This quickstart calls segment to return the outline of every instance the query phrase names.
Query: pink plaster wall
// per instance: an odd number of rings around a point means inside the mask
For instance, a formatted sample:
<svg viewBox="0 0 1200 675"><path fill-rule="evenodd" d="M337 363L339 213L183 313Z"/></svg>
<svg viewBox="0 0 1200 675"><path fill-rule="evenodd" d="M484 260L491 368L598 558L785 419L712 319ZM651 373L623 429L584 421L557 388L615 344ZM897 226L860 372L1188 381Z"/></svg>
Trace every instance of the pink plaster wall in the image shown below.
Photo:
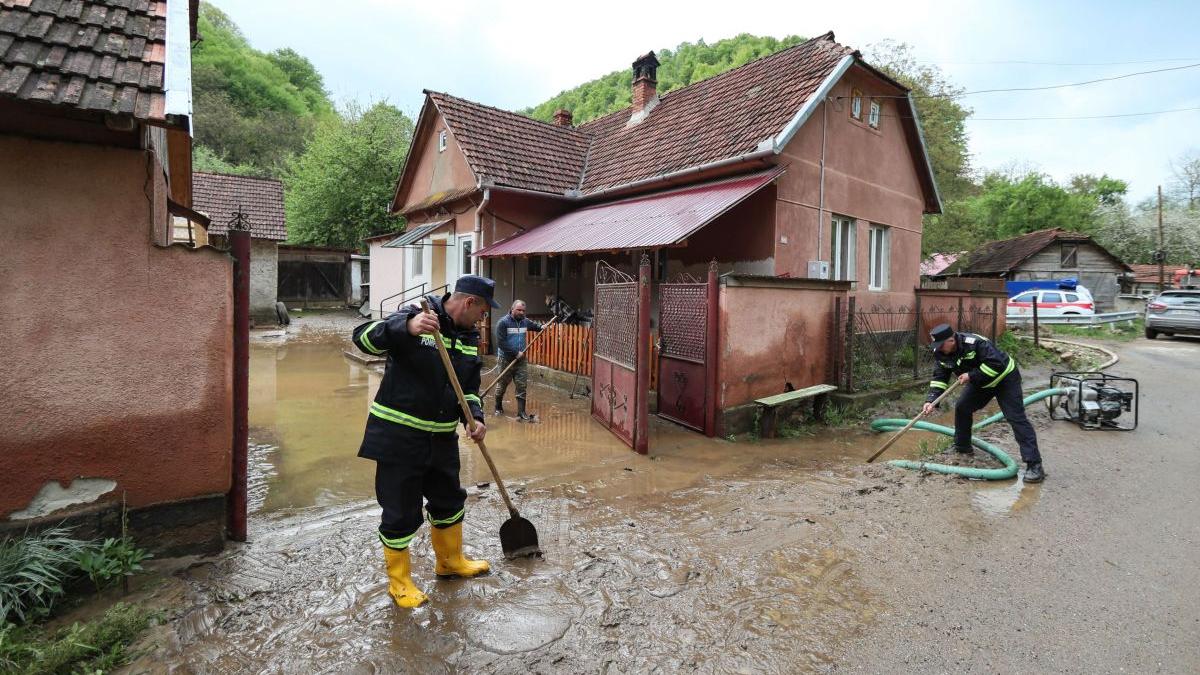
<svg viewBox="0 0 1200 675"><path fill-rule="evenodd" d="M915 163L925 161L910 152L894 99L880 99L884 106L878 131L866 123L871 94L895 95L901 92L861 69L853 68L833 87L825 124L825 216L817 249L823 114L819 107L781 153L780 162L790 167L779 181L777 209L776 273L806 278L808 260L831 260L830 213L856 219L857 262L855 295L860 303L894 306L913 304L913 289L919 285L920 247L924 198ZM891 227L890 280L886 291L868 291L868 233L871 222ZM854 87L864 92L863 122L851 118L849 97Z"/></svg>
<svg viewBox="0 0 1200 675"><path fill-rule="evenodd" d="M432 195L442 192L473 188L476 184L476 180L457 141L452 133L448 133L447 146L443 151L438 151L438 133L449 128L444 119L431 104L427 104L427 121L417 130L407 165L412 173L408 182L404 185L397 201L400 210L421 202Z"/></svg>
<svg viewBox="0 0 1200 675"><path fill-rule="evenodd" d="M815 284L813 288L791 287L749 287L722 285L720 290L719 363L719 408L725 409L748 403L758 398L784 392L788 382L796 389L829 382L830 330L836 297L847 297L844 291L816 287L820 282L799 282Z"/></svg>
<svg viewBox="0 0 1200 675"><path fill-rule="evenodd" d="M124 492L131 508L227 491L230 485L232 324L232 259L213 249L162 248L151 243L166 227L166 185L160 169L140 150L0 137L0 290L0 344L5 345L0 380L0 477L0 520L25 507L48 480L66 483L78 476L116 480L117 487L100 502L120 501Z"/></svg>

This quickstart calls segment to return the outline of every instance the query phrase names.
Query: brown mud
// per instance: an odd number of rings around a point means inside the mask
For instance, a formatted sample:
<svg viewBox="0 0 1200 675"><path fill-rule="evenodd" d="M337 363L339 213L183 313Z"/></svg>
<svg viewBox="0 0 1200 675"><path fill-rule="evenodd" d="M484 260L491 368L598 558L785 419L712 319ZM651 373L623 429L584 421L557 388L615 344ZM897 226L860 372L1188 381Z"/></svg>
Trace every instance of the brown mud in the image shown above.
<svg viewBox="0 0 1200 675"><path fill-rule="evenodd" d="M826 672L869 663L868 671L942 669L965 663L924 654L919 643L930 635L969 636L924 611L948 607L942 582L960 573L1006 588L1023 583L1020 564L961 568L994 538L996 526L1036 516L1047 488L1014 480L989 484L862 463L884 439L859 427L749 444L710 439L653 419L650 457L636 456L590 420L586 402L543 387L530 388L531 408L542 417L539 425L489 417L488 444L523 515L537 526L545 558L505 561L496 535L507 514L474 447L460 443L463 483L469 486L465 531L468 553L492 561L492 574L475 580L437 580L425 528L413 543L414 577L431 602L414 611L396 609L388 596L377 535L378 507L373 503L372 463L354 457L379 372L342 358L339 340L290 340L253 348L251 412L255 498L248 543L191 564L173 575L163 593L171 619L144 640L149 650L128 672L215 673L565 672ZM915 458L940 436L912 431L887 456ZM1016 456L1006 424L984 433ZM1039 433L1049 423L1042 408L1030 408ZM1003 597L977 602L1007 612ZM971 464L995 465L978 451ZM945 452L932 461L964 461Z"/></svg>

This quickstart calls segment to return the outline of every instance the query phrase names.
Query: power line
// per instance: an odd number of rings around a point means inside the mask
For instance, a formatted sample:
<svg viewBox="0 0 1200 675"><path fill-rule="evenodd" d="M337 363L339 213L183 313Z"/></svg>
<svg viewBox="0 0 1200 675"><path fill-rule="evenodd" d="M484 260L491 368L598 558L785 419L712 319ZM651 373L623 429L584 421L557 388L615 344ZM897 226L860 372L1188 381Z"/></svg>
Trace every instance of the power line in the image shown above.
<svg viewBox="0 0 1200 675"><path fill-rule="evenodd" d="M1192 111L1200 111L1200 107L1183 108L1153 111L1130 113L1086 116L1055 116L1033 117L1002 117L998 118L976 117L969 117L970 120L987 121L1024 121L1047 120L1079 120L1104 119L1134 117Z"/></svg>
<svg viewBox="0 0 1200 675"><path fill-rule="evenodd" d="M1188 65L1137 72L1115 76L1065 84L1033 87L990 89L971 91L956 95L955 97L985 93L1028 91L1039 91L1088 85L1101 82L1113 81L1138 76L1200 67L1200 63L1193 63Z"/></svg>
<svg viewBox="0 0 1200 675"><path fill-rule="evenodd" d="M1045 116L1023 117L980 117L968 116L966 120L989 121L1030 121L1053 120L1079 120L1102 119L1134 117L1193 111L1200 111L1200 107L1182 108L1142 112L1084 116ZM900 119L913 119L912 115L896 115L883 113L879 116Z"/></svg>
<svg viewBox="0 0 1200 675"><path fill-rule="evenodd" d="M1059 66L1103 66L1126 65L1140 65L1158 63L1189 61L1198 61L1200 57L1183 57L1179 58L1168 58L1134 61L1094 62L1059 62L1015 60L979 61L933 61L919 60L916 62L937 65L1036 65Z"/></svg>
<svg viewBox="0 0 1200 675"><path fill-rule="evenodd" d="M1031 87L998 88L969 91L951 94L914 94L901 96L897 95L874 95L868 97L879 99L887 98L898 99L913 98L942 99L954 99L977 94L1011 92L1040 91L1075 87L1104 82L1120 80L1138 76L1189 69L1200 67L1200 63L1194 63L1186 65L1136 72L1078 82ZM847 96L839 96L834 99L848 99L853 97Z"/></svg>

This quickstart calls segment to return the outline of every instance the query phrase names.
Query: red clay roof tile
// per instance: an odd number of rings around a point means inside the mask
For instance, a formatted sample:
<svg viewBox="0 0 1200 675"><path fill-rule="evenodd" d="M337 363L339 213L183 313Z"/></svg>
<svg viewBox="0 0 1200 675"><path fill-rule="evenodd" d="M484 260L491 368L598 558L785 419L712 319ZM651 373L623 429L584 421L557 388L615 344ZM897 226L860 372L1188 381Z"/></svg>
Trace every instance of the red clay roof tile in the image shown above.
<svg viewBox="0 0 1200 675"><path fill-rule="evenodd" d="M162 64L165 58L165 1L153 5L141 0L0 0L0 95L19 100L32 100L108 113L127 114L149 121L165 122L165 96Z"/></svg>
<svg viewBox="0 0 1200 675"><path fill-rule="evenodd" d="M193 209L208 216L212 220L208 232L214 235L227 235L229 223L240 208L250 221L252 238L284 241L287 237L283 199L283 187L280 181L272 179L198 172L193 172Z"/></svg>
<svg viewBox="0 0 1200 675"><path fill-rule="evenodd" d="M776 137L844 57L855 53L828 34L664 95L650 113L639 124L629 125L630 107L574 128L554 125L437 92L426 92L448 123L476 176L486 185L508 186L556 194L588 194L755 151L761 142Z"/></svg>

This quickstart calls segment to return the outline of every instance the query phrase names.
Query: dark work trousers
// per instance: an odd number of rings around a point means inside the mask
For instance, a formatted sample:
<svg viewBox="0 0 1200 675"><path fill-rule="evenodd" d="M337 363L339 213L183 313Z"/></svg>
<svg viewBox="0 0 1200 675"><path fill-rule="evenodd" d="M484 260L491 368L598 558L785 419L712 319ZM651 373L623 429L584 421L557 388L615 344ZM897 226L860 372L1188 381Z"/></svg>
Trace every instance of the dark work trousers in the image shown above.
<svg viewBox="0 0 1200 675"><path fill-rule="evenodd" d="M970 448L971 444L973 414L985 406L994 397L1011 428L1019 446L1022 460L1027 463L1042 462L1038 446L1035 432L1025 413L1020 374L1019 370L1014 370L994 388L981 388L969 383L955 406L955 432L954 443L957 448Z"/></svg>
<svg viewBox="0 0 1200 675"><path fill-rule="evenodd" d="M397 549L406 548L422 522L422 502L424 498L430 521L434 527L448 527L463 520L466 493L459 481L460 466L457 434L450 433L416 435L397 455L397 461L377 461L375 486L377 499L383 510L379 532L386 546Z"/></svg>
<svg viewBox="0 0 1200 675"><path fill-rule="evenodd" d="M497 386L496 401L501 402L510 382L515 382L516 388L515 398L521 403L525 402L527 395L528 371L528 358L521 358L517 365L502 376ZM517 357L511 357L501 353L498 359L498 368L503 372Z"/></svg>

